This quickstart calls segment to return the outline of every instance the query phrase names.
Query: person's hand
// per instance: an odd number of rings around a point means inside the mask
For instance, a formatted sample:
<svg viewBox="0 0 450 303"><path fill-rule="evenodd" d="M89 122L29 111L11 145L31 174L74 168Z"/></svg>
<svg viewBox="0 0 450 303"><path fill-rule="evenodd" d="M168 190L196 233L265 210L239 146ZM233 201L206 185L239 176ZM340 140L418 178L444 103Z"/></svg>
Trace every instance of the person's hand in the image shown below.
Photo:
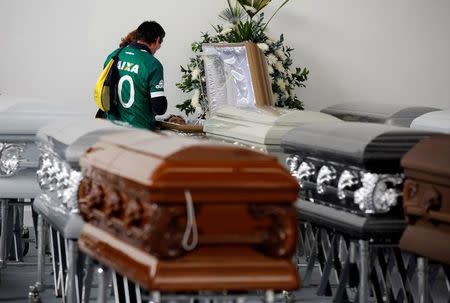
<svg viewBox="0 0 450 303"><path fill-rule="evenodd" d="M164 121L177 124L184 125L186 124L186 122L182 116L176 115L171 114L171 115L164 120Z"/></svg>

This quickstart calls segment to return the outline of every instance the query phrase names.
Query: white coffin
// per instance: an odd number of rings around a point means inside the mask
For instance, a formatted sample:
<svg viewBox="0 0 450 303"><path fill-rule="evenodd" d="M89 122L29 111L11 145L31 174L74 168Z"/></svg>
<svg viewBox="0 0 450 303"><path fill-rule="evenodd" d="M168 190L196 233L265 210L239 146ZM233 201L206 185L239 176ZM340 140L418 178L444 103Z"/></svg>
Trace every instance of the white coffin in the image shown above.
<svg viewBox="0 0 450 303"><path fill-rule="evenodd" d="M364 103L350 102L348 103L344 103L338 104L322 109L321 112L329 114L339 118L345 121L363 122L367 122L392 125L397 126L410 127L411 122L416 118L426 113L440 110L440 109L432 107L381 103Z"/></svg>
<svg viewBox="0 0 450 303"><path fill-rule="evenodd" d="M35 197L40 191L36 181L36 172L39 155L35 142L36 134L39 128L51 121L77 117L78 118L93 115L78 105L49 102L38 99L26 98L0 95L0 143L5 144L19 144L24 146L24 149L20 156L21 159L17 170L14 174L0 177L0 198L6 198L15 199L19 198L30 199Z"/></svg>
<svg viewBox="0 0 450 303"><path fill-rule="evenodd" d="M93 117L93 114L82 108L79 104L50 102L39 99L25 98L0 95L0 138L8 137L10 139L14 139L14 135L29 135L34 136L39 128L52 121L57 120L64 120L71 117Z"/></svg>
<svg viewBox="0 0 450 303"><path fill-rule="evenodd" d="M340 120L332 116L323 113L271 107L251 109L249 108L225 107L217 110L216 115L205 121L204 126L204 131L207 137L249 147L260 151L272 153L279 157L284 162L282 150L280 146L284 134L293 128L302 124L307 123L334 122L339 123Z"/></svg>
<svg viewBox="0 0 450 303"><path fill-rule="evenodd" d="M448 110L438 111L427 113L413 120L411 124L411 128L446 133L450 134L450 109L446 109Z"/></svg>

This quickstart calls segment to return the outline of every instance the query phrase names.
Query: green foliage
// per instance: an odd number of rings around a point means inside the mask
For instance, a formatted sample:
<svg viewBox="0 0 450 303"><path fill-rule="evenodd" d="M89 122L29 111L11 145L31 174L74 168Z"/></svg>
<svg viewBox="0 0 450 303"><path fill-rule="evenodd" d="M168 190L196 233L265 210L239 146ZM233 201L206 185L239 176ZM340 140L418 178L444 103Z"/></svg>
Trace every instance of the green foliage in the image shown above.
<svg viewBox="0 0 450 303"><path fill-rule="evenodd" d="M238 23L234 29L226 36L226 41L232 43L237 43L247 41L251 41L257 43L261 42L266 40L267 38L263 31L263 15L262 13L256 22L252 19L242 22Z"/></svg>
<svg viewBox="0 0 450 303"><path fill-rule="evenodd" d="M188 99L183 102L183 103L176 105L176 109L177 107L181 112L185 112L186 115L189 115L195 113L195 109L191 104L191 99Z"/></svg>

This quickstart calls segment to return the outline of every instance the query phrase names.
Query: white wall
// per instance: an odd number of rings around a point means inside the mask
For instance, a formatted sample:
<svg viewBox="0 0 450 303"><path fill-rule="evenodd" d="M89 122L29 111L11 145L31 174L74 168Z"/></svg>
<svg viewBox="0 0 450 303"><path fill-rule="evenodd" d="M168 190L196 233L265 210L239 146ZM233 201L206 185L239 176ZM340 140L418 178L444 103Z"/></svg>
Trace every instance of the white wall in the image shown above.
<svg viewBox="0 0 450 303"><path fill-rule="evenodd" d="M295 48L294 59L296 65L309 67L311 73L306 88L298 90L308 109L316 110L335 103L346 101L424 104L450 108L450 17L450 1L444 0L427 1L423 0L291 0L279 13L270 26L273 37L284 32L287 44ZM30 1L24 0L0 0L0 93L42 98L63 102L75 102L96 109L92 100L93 85L101 70L101 66L107 54L118 45L120 38L136 27L144 20L156 20L165 28L167 35L163 45L157 56L165 67L166 91L171 107L169 112L177 112L173 106L186 98L175 86L180 79L179 65L185 65L191 55L190 42L199 39L201 31L211 31L211 25L219 22L217 15L226 5L226 0L165 0L129 0L125 1L99 0L83 0L73 1L51 0ZM273 5L265 10L268 15L275 9ZM282 0L272 0L278 4Z"/></svg>

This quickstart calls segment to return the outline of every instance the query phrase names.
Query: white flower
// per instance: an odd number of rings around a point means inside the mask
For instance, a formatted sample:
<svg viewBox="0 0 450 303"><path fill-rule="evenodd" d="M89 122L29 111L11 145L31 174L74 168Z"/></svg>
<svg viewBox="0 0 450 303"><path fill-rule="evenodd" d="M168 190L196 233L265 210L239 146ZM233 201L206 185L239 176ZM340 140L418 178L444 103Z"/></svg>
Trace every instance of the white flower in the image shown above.
<svg viewBox="0 0 450 303"><path fill-rule="evenodd" d="M278 71L282 73L285 71L283 64L279 61L277 61L274 66L274 68Z"/></svg>
<svg viewBox="0 0 450 303"><path fill-rule="evenodd" d="M232 32L233 29L231 28L225 28L218 34L221 35L225 35L231 32Z"/></svg>
<svg viewBox="0 0 450 303"><path fill-rule="evenodd" d="M269 45L274 44L275 41L270 38L267 38L265 42L267 42L265 43Z"/></svg>
<svg viewBox="0 0 450 303"><path fill-rule="evenodd" d="M192 71L191 76L193 80L198 79L199 79L200 73L201 72L199 68L197 67L195 67Z"/></svg>
<svg viewBox="0 0 450 303"><path fill-rule="evenodd" d="M271 65L267 65L267 69L269 74L270 75L274 73L274 70L272 66Z"/></svg>
<svg viewBox="0 0 450 303"><path fill-rule="evenodd" d="M289 68L286 72L289 79L292 79L292 72Z"/></svg>
<svg viewBox="0 0 450 303"><path fill-rule="evenodd" d="M225 28L229 28L233 29L235 26L236 25L232 23L228 23L224 25L224 30Z"/></svg>
<svg viewBox="0 0 450 303"><path fill-rule="evenodd" d="M191 105L196 108L200 106L199 101L200 93L199 89L195 89L194 92L194 94L191 99Z"/></svg>
<svg viewBox="0 0 450 303"><path fill-rule="evenodd" d="M276 83L280 89L281 91L285 91L286 87L286 84L284 80L280 78L278 78Z"/></svg>
<svg viewBox="0 0 450 303"><path fill-rule="evenodd" d="M264 52L268 50L269 48L269 46L265 43L258 43L257 46Z"/></svg>
<svg viewBox="0 0 450 303"><path fill-rule="evenodd" d="M295 89L291 89L290 92L291 99L292 97L293 99L296 97L296 93Z"/></svg>
<svg viewBox="0 0 450 303"><path fill-rule="evenodd" d="M279 49L275 50L275 53L278 58L283 61L287 59L287 57L284 52L280 47Z"/></svg>
<svg viewBox="0 0 450 303"><path fill-rule="evenodd" d="M276 101L279 99L279 95L277 93L273 93L273 100Z"/></svg>
<svg viewBox="0 0 450 303"><path fill-rule="evenodd" d="M278 61L277 57L273 54L268 54L267 57L267 62L271 65L275 65Z"/></svg>

